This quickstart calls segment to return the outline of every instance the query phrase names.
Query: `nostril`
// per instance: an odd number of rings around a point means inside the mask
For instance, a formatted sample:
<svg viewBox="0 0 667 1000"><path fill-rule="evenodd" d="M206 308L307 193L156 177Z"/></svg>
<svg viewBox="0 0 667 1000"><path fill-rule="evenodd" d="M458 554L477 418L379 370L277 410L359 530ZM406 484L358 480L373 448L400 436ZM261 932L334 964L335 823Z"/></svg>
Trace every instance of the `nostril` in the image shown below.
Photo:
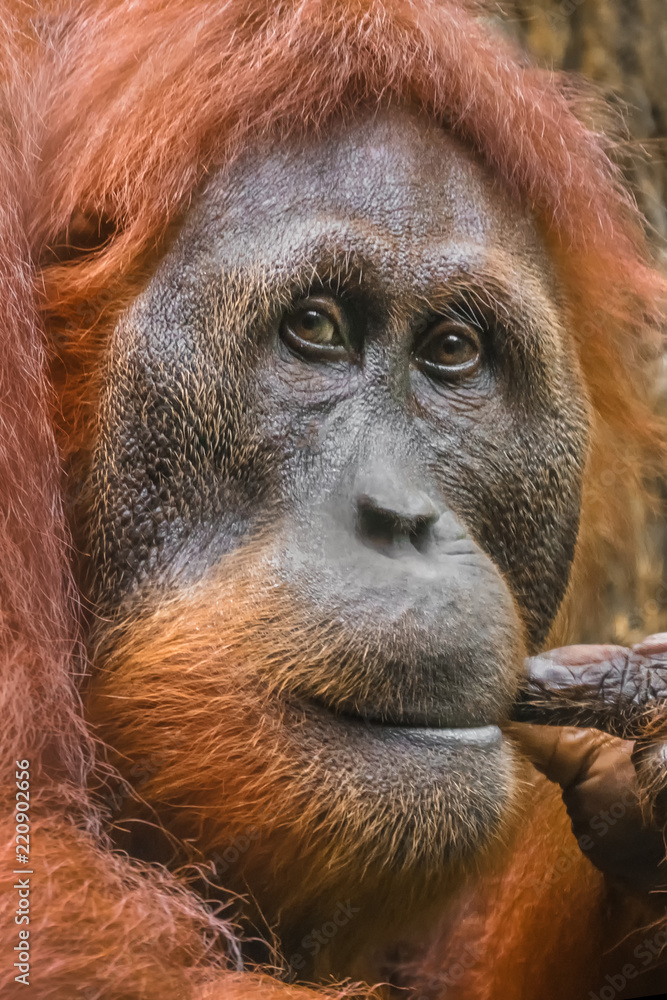
<svg viewBox="0 0 667 1000"><path fill-rule="evenodd" d="M371 498L363 496L357 500L357 531L362 543L388 555L396 554L410 546L422 554L426 552L431 542L434 518L430 512L424 515L403 516L395 511L382 508Z"/></svg>
<svg viewBox="0 0 667 1000"><path fill-rule="evenodd" d="M411 543L416 550L422 554L426 553L432 541L432 534L433 520L427 516L414 523L409 533L409 538Z"/></svg>
<svg viewBox="0 0 667 1000"><path fill-rule="evenodd" d="M375 548L384 549L394 544L397 536L400 532L396 518L387 512L360 501L358 508L358 532L363 542Z"/></svg>

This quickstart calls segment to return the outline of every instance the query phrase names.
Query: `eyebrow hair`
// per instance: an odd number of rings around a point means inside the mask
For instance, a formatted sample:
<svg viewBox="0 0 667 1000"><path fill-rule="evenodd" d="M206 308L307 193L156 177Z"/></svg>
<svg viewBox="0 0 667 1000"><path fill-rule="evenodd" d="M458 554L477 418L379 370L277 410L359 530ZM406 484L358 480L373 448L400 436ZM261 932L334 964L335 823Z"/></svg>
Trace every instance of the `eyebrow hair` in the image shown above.
<svg viewBox="0 0 667 1000"><path fill-rule="evenodd" d="M510 318L511 310L501 289L493 288L470 275L462 273L454 276L442 286L436 287L430 292L418 293L418 299L428 310L447 314L455 312L474 325L483 326L482 317L491 315L497 321Z"/></svg>
<svg viewBox="0 0 667 1000"><path fill-rule="evenodd" d="M264 272L261 276L261 282L267 292L273 297L276 308L289 308L300 298L304 298L318 291L328 292L336 296L343 296L353 290L363 290L364 280L373 270L372 262L364 259L360 250L332 246L330 241L322 240L321 248L313 249L300 260L295 262L283 271ZM380 291L380 280L374 283L376 291Z"/></svg>
<svg viewBox="0 0 667 1000"><path fill-rule="evenodd" d="M563 327L559 295L550 282L546 285L541 273L531 267L526 267L519 256L497 249L482 262L471 246L467 261L461 244L455 244L460 253L455 270L442 276L441 282L433 271L429 274L428 287L411 289L415 299L430 314L451 313L453 308L468 322L478 325L491 322L509 333L523 333L533 341L545 326L553 329ZM357 291L376 296L378 301L388 298L382 274L354 228L343 223L334 234L320 232L300 258L285 263L285 268L267 272L264 277L277 308L289 308L298 298L310 295L316 289L338 295Z"/></svg>
<svg viewBox="0 0 667 1000"><path fill-rule="evenodd" d="M491 265L488 260L481 268L462 269L448 278L442 285L422 294L420 298L431 307L450 310L453 304L459 310L469 310L473 321L479 318L479 314L492 318L495 323L510 330L520 327L536 337L545 326L551 328L562 328L563 322L559 297L555 288L545 285L540 274L531 269L522 269L519 282L516 273L516 259L510 260L506 254L496 254ZM513 274L513 280L508 279L508 274Z"/></svg>

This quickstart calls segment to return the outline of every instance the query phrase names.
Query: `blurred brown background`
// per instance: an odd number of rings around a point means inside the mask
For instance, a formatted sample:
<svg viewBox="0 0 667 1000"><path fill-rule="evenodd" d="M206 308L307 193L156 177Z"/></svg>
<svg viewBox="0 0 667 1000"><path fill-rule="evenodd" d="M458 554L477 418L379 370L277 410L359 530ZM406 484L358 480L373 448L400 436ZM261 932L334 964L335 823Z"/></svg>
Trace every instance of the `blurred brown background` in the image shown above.
<svg viewBox="0 0 667 1000"><path fill-rule="evenodd" d="M593 81L611 104L623 112L628 136L618 146L618 160L647 219L649 233L659 261L667 268L667 0L502 0L499 17L506 31L521 43L536 61L548 68L562 69ZM638 579L629 579L627 567L614 568L614 582L601 595L604 612L601 621L592 622L585 640L629 643L654 631L667 631L667 502L648 525L644 550L638 553ZM661 408L667 416L667 376L657 371ZM663 498L667 496L667 477L661 488Z"/></svg>
<svg viewBox="0 0 667 1000"><path fill-rule="evenodd" d="M667 43L667 0L506 0L501 4L507 28L542 65L580 74L599 86L611 102L622 107L629 131L639 153L641 147L652 156L652 163L638 163L630 148L623 166L634 187L641 206L658 240L667 240Z"/></svg>

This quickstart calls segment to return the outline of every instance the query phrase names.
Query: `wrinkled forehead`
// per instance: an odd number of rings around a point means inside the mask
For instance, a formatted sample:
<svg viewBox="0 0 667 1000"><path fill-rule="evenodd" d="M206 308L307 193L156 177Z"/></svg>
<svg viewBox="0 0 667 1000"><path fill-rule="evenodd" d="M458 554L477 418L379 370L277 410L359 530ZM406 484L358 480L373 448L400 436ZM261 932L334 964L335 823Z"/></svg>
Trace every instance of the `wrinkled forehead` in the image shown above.
<svg viewBox="0 0 667 1000"><path fill-rule="evenodd" d="M315 135L278 147L265 146L245 156L210 182L182 233L191 253L198 251L224 265L276 268L304 259L316 259L319 252L352 253L399 278L401 272L416 278L416 267L439 279L452 271L484 268L494 272L547 270L545 251L533 219L494 182L488 170L452 135L414 110L393 108L347 122L339 122L324 135Z"/></svg>

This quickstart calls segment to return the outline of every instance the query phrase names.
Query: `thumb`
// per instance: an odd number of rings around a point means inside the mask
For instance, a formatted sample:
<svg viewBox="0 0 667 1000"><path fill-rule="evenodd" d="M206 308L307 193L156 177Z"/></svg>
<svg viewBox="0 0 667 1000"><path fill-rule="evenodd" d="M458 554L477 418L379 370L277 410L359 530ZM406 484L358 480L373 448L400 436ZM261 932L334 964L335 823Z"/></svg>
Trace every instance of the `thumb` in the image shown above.
<svg viewBox="0 0 667 1000"><path fill-rule="evenodd" d="M625 742L595 729L582 729L567 727L514 723L507 728L508 735L517 743L520 749L540 772L550 780L558 784L565 790L579 781L591 767L594 760L602 751L617 746L621 749Z"/></svg>

